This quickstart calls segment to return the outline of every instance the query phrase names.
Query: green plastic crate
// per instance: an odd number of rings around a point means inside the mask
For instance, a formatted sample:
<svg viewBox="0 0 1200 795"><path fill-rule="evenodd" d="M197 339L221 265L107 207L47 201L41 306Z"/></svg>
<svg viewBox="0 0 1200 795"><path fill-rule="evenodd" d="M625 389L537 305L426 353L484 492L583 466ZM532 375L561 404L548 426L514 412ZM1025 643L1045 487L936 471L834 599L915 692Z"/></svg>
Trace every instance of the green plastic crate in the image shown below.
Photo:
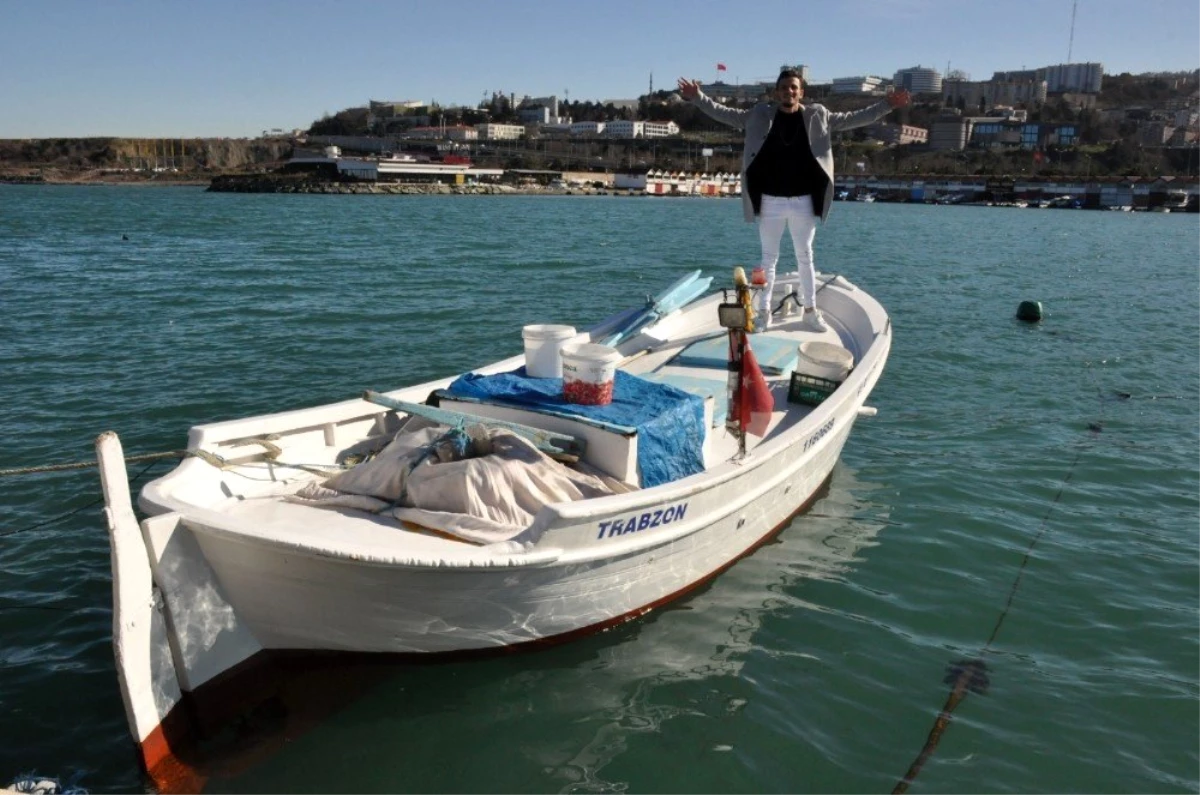
<svg viewBox="0 0 1200 795"><path fill-rule="evenodd" d="M791 375L788 397L788 402L815 406L821 403L839 387L838 382L793 371Z"/></svg>

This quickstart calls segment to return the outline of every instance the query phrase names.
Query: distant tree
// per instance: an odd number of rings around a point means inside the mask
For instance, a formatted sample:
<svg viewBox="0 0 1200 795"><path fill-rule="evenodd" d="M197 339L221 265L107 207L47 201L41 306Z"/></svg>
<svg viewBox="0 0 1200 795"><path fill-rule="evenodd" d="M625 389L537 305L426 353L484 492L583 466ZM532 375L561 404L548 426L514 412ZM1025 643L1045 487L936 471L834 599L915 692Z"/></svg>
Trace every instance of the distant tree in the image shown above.
<svg viewBox="0 0 1200 795"><path fill-rule="evenodd" d="M369 113L367 108L350 108L341 111L332 116L327 114L310 126L308 133L312 135L366 135L370 131L367 124Z"/></svg>

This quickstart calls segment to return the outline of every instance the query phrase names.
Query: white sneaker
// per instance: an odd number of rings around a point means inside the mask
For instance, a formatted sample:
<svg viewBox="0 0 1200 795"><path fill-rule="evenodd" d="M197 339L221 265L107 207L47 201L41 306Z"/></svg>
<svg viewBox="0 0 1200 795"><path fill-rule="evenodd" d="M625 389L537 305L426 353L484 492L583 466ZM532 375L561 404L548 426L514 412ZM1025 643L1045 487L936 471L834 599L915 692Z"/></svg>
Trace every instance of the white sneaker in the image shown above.
<svg viewBox="0 0 1200 795"><path fill-rule="evenodd" d="M829 326L824 320L819 310L814 307L804 309L804 316L800 325L804 330L821 333L829 331Z"/></svg>

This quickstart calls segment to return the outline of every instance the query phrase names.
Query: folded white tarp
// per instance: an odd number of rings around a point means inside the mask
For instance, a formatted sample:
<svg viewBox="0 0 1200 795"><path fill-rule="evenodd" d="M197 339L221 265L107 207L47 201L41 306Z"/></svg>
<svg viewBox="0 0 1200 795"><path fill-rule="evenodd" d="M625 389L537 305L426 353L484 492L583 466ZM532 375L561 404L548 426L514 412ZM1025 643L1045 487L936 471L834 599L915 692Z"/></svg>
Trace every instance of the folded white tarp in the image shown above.
<svg viewBox="0 0 1200 795"><path fill-rule="evenodd" d="M507 430L474 425L459 431L415 417L373 458L323 482L307 485L290 500L329 508L353 508L392 515L399 520L431 528L471 542L486 544L507 540L523 531L543 505L592 498L635 490L633 486L584 467L573 469L549 457L527 440Z"/></svg>

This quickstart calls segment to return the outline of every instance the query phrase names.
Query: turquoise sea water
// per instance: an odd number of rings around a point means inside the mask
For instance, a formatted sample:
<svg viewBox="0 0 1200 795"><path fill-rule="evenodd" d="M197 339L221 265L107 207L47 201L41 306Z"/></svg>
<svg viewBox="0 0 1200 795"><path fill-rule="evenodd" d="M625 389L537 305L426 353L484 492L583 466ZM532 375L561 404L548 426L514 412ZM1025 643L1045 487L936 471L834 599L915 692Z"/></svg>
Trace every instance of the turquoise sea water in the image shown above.
<svg viewBox="0 0 1200 795"><path fill-rule="evenodd" d="M983 659L990 686L962 700L910 792L1195 792L1200 790L1200 240L1196 215L839 203L816 239L819 268L855 280L892 312L896 344L871 402L879 416L858 422L826 496L769 544L684 601L614 631L556 648L501 659L389 668L373 686L347 691L327 718L213 774L209 792L890 792L920 752L949 693L945 671L958 660ZM520 351L522 324L568 322L580 327L636 302L695 266L724 282L732 264L753 264L759 244L735 201L601 197L327 197L208 194L197 188L0 187L0 469L90 460L97 433L117 430L129 455L182 448L190 425L337 400L457 372ZM3 477L0 490L0 785L33 770L99 792L143 789L113 669L109 556L95 470ZM1036 327L1012 319L1020 300L1041 300L1048 316ZM169 465L129 464L135 490Z"/></svg>

